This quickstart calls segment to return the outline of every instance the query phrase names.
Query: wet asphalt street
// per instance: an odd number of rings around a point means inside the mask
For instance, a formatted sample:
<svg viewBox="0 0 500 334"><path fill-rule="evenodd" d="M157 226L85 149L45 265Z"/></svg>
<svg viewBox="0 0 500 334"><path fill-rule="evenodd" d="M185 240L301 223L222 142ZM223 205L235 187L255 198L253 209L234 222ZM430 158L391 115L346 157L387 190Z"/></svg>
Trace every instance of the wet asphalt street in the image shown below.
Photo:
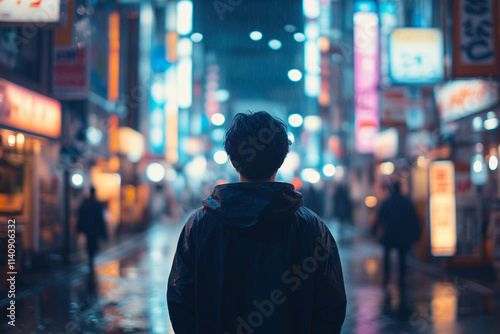
<svg viewBox="0 0 500 334"><path fill-rule="evenodd" d="M8 326L6 318L6 303L1 304L2 322L0 328L0 333L173 333L167 311L165 294L167 280L174 251L182 223L170 224L156 224L143 236L136 238L120 249L105 252L98 257L95 275L90 275L86 266L82 265L70 272L64 272L25 291L19 291L16 303L16 327ZM342 333L377 334L395 333L399 334L414 333L500 333L500 315L498 302L486 293L473 287L465 281L459 281L426 273L414 260L410 264L406 286L401 292L396 283L396 272L386 289L382 285L380 260L382 256L381 249L374 243L353 230L344 231L341 236L338 224L328 224L338 242L344 270L348 300L348 310Z"/></svg>

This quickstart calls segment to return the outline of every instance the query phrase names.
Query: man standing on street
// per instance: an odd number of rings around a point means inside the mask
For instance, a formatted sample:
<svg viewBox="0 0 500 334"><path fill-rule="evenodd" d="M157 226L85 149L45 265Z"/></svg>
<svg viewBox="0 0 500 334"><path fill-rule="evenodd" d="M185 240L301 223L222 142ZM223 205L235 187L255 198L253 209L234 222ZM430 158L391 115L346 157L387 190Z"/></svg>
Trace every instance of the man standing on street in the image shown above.
<svg viewBox="0 0 500 334"><path fill-rule="evenodd" d="M98 242L99 238L107 239L107 230L105 224L103 206L96 198L96 191L94 187L91 187L90 192L90 196L83 201L78 211L78 215L77 228L79 233L84 233L86 237L87 249L90 270L94 271L94 257L98 250Z"/></svg>
<svg viewBox="0 0 500 334"><path fill-rule="evenodd" d="M383 283L384 285L388 284L390 272L390 253L393 248L398 249L399 265L399 284L402 288L405 282L406 262L406 255L412 244L419 240L420 232L420 227L416 211L411 201L401 194L400 186L398 182L394 182L391 186L391 194L382 204L378 212L377 220L372 230L372 234L379 235L380 241L384 247L384 255L383 266L384 270Z"/></svg>
<svg viewBox="0 0 500 334"><path fill-rule="evenodd" d="M167 296L169 312L175 334L194 333L301 333L340 333L346 310L346 298L340 260L335 240L323 222L315 213L303 206L302 196L288 183L275 182L276 173L281 166L289 150L289 142L285 124L264 112L236 115L226 134L224 147L240 177L240 182L216 186L211 196L203 201L203 207L191 216L181 233L169 279Z"/></svg>

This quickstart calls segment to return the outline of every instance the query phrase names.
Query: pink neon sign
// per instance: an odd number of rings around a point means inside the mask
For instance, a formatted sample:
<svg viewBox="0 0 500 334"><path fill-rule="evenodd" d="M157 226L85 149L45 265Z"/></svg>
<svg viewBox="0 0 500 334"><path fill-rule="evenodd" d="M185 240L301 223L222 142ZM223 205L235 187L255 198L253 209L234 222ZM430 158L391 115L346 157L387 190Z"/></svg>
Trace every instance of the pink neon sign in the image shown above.
<svg viewBox="0 0 500 334"><path fill-rule="evenodd" d="M356 150L361 153L374 153L375 138L379 130L379 114L378 79L379 74L378 55L378 17L376 12L368 11L359 11L354 14L354 66L355 76L354 80L355 92L355 124Z"/></svg>

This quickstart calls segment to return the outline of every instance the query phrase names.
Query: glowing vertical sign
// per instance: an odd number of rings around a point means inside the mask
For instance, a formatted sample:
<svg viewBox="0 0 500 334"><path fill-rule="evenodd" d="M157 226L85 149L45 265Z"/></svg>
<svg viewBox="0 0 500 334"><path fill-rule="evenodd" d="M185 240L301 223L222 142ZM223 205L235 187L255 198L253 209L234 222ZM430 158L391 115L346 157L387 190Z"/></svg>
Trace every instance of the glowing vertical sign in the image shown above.
<svg viewBox="0 0 500 334"><path fill-rule="evenodd" d="M215 114L220 113L220 105L216 97L216 93L219 88L219 66L213 64L208 66L207 70L205 90L206 91L205 96L205 110L208 117L211 118Z"/></svg>
<svg viewBox="0 0 500 334"><path fill-rule="evenodd" d="M305 24L305 33L307 40L304 46L304 64L305 74L304 91L306 96L315 98L319 96L321 89L321 54L318 41L320 30L319 25L317 21L311 21L306 23Z"/></svg>
<svg viewBox="0 0 500 334"><path fill-rule="evenodd" d="M165 114L166 104L165 98L166 94L165 80L165 76L162 72L154 76L151 88L150 101L150 111L149 120L150 124L149 131L149 140L151 147L151 152L154 154L162 154L165 150L165 130L166 118Z"/></svg>
<svg viewBox="0 0 500 334"><path fill-rule="evenodd" d="M179 35L175 32L168 32L166 35L166 40L167 50L166 57L167 61L173 63L177 62L178 58L177 51L177 44L179 39Z"/></svg>
<svg viewBox="0 0 500 334"><path fill-rule="evenodd" d="M455 172L453 162L449 161L436 161L431 163L429 171L430 189L430 221L431 243L431 251L433 256L452 256L456 253L457 239L456 209L455 186Z"/></svg>
<svg viewBox="0 0 500 334"><path fill-rule="evenodd" d="M112 114L109 118L109 149L110 153L117 154L119 150L119 141L118 134L119 124L119 120L117 116Z"/></svg>
<svg viewBox="0 0 500 334"><path fill-rule="evenodd" d="M167 136L166 153L165 157L167 161L173 164L177 162L179 158L179 117L178 96L176 87L177 85L175 68L173 67L167 71L166 76L167 97L166 102L166 122L165 129Z"/></svg>
<svg viewBox="0 0 500 334"><path fill-rule="evenodd" d="M392 31L398 24L398 8L394 2L390 1L379 1L380 25L380 76L381 84L385 86L390 85L389 76L389 67L388 46L389 36Z"/></svg>
<svg viewBox="0 0 500 334"><path fill-rule="evenodd" d="M378 80L378 19L376 3L372 1L358 1L355 3L354 26L354 49L355 91L355 122L356 150L361 153L373 153L374 149L375 138L379 128L379 121Z"/></svg>
<svg viewBox="0 0 500 334"><path fill-rule="evenodd" d="M178 89L178 104L180 108L187 109L192 105L192 86L193 88L192 79L193 63L191 58L187 57L180 60L177 65L177 75L178 83L177 81Z"/></svg>
<svg viewBox="0 0 500 334"><path fill-rule="evenodd" d="M177 32L181 35L187 35L191 33L193 25L193 5L191 1L184 0L177 2Z"/></svg>
<svg viewBox="0 0 500 334"><path fill-rule="evenodd" d="M109 43L109 51L108 74L108 99L111 101L117 101L119 96L119 82L120 40L120 17L118 12L112 12L109 17L109 31L108 35Z"/></svg>

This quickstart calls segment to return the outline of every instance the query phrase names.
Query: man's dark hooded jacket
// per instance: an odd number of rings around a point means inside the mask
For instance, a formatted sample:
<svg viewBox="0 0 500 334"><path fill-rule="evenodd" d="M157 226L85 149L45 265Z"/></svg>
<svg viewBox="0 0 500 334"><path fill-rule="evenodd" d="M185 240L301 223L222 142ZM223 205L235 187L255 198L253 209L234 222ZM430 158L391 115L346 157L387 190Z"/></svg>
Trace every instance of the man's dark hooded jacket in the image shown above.
<svg viewBox="0 0 500 334"><path fill-rule="evenodd" d="M170 317L176 334L193 333L223 334L230 333L270 333L274 334L339 333L345 317L346 301L341 265L336 244L330 232L318 216L303 206L302 196L290 184L274 182L260 183L236 183L217 186L211 196L203 202L204 207L192 215L181 233L169 279L167 297Z"/></svg>

